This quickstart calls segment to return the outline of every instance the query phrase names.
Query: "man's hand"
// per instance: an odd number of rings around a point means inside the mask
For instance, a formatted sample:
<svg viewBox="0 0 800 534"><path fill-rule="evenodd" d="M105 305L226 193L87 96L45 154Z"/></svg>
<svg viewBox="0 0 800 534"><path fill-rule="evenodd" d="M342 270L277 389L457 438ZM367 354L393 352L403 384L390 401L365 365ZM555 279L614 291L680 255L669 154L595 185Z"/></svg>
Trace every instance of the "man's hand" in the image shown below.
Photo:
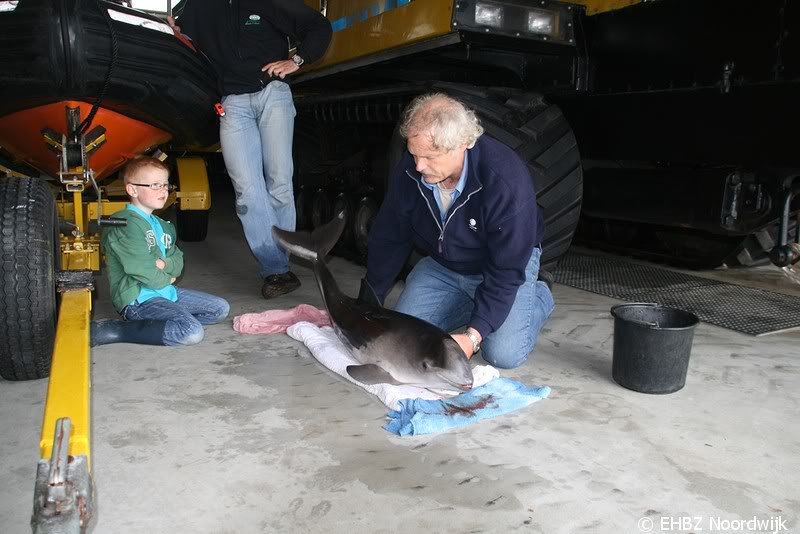
<svg viewBox="0 0 800 534"><path fill-rule="evenodd" d="M187 46L196 52L196 49L193 44L191 38L190 38L182 33L180 26L178 26L176 21L173 17L169 16L167 18L167 22L173 31L176 37Z"/></svg>
<svg viewBox="0 0 800 534"><path fill-rule="evenodd" d="M464 334L451 334L451 336L459 345L462 350L465 354L468 360L474 355L473 350L473 344L469 337Z"/></svg>
<svg viewBox="0 0 800 534"><path fill-rule="evenodd" d="M172 28L175 33L181 33L181 27L177 25L176 21L173 16L168 16L166 20L170 27Z"/></svg>
<svg viewBox="0 0 800 534"><path fill-rule="evenodd" d="M156 260L155 264L157 268L162 270L165 269L166 265L166 263L160 258Z"/></svg>
<svg viewBox="0 0 800 534"><path fill-rule="evenodd" d="M293 73L299 70L299 66L291 59L287 59L270 63L263 66L261 70L268 73L269 76L279 77L280 79L284 79L286 75Z"/></svg>

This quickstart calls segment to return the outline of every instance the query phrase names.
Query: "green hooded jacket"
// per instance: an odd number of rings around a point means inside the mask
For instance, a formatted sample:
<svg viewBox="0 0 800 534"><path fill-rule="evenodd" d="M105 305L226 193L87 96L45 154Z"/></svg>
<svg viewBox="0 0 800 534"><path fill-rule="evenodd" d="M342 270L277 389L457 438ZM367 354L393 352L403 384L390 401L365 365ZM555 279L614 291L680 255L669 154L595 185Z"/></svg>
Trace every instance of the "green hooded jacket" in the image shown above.
<svg viewBox="0 0 800 534"><path fill-rule="evenodd" d="M166 253L163 257L160 248L155 238L155 234L148 221L133 211L124 209L112 215L117 218L122 218L128 221L126 226L105 227L102 237L102 245L106 260L112 300L115 309L119 312L138 297L142 288L160 289L171 284L171 278L180 276L184 265L183 254L176 244L176 228L169 222L159 218L164 234ZM164 269L157 268L155 262L160 258L167 264Z"/></svg>

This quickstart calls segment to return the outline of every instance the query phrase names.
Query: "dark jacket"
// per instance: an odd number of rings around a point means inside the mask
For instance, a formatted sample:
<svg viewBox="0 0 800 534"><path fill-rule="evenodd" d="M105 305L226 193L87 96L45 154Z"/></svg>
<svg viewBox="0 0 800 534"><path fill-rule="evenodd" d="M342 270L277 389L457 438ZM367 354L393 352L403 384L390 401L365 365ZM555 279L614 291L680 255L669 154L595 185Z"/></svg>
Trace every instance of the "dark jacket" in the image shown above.
<svg viewBox="0 0 800 534"><path fill-rule="evenodd" d="M407 152L390 177L390 187L371 229L369 238L367 279L382 303L414 245L426 252L436 261L445 267L461 274L483 274L483 281L476 290L473 314L468 324L479 331L484 338L499 328L508 316L519 287L525 280L525 269L533 250L542 240L544 224L537 203L532 179L525 164L512 150L484 133L468 153L468 172L464 190L449 208L446 221L442 224L432 191L422 185L411 155Z"/></svg>
<svg viewBox="0 0 800 534"><path fill-rule="evenodd" d="M325 17L299 0L187 0L186 6L177 21L183 33L192 39L202 52L207 55L217 70L223 95L252 93L260 91L272 79L260 70L265 64L289 58L289 41L297 45L297 53L309 64L323 56L330 42L332 33L330 24Z"/></svg>

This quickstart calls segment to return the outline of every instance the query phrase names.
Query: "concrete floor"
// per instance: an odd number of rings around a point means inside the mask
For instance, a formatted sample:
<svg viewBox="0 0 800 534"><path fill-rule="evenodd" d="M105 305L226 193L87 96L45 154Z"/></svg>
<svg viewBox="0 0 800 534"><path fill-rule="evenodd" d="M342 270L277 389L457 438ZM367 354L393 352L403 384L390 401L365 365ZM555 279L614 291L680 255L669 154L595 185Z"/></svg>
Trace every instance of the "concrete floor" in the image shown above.
<svg viewBox="0 0 800 534"><path fill-rule="evenodd" d="M321 367L300 344L285 335L253 336L236 334L228 322L208 328L205 342L193 348L106 346L93 350L93 464L98 510L93 533L450 532L634 533L645 530L743 532L747 529L713 521L777 518L773 524L797 531L800 512L800 405L800 331L755 338L705 324L697 328L686 388L672 395L652 396L623 389L611 380L612 322L608 309L619 301L558 285L553 289L558 303L531 360L521 368L501 373L530 385L549 384L552 397L513 414L440 435L398 439L381 428L386 410L378 400ZM236 314L322 302L309 269L296 268L304 286L295 293L268 303L260 298L256 268L231 209L231 198L217 196L208 241L183 244L188 259L183 285L226 296ZM20 383L0 382L0 421L6 430L0 436L0 533L27 533L46 380ZM800 294L777 270L761 268L747 271L714 272L709 275ZM337 258L330 263L344 290L354 295L364 268ZM105 281L99 283L95 317L112 317Z"/></svg>

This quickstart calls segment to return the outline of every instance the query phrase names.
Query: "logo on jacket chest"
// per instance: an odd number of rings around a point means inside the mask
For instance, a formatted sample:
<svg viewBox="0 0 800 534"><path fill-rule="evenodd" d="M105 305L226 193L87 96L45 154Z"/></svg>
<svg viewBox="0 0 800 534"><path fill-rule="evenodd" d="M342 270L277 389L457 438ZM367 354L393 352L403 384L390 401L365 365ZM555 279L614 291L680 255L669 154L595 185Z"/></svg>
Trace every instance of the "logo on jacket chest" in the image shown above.
<svg viewBox="0 0 800 534"><path fill-rule="evenodd" d="M255 14L251 14L248 18L248 19L245 23L246 26L253 25L260 25L261 23L261 18L259 15Z"/></svg>
<svg viewBox="0 0 800 534"><path fill-rule="evenodd" d="M148 248L148 252L157 245L157 239L154 230L147 230L145 233L145 238ZM164 233L161 237L161 243L164 247L165 251L171 248L173 240L170 234Z"/></svg>
<svg viewBox="0 0 800 534"><path fill-rule="evenodd" d="M470 218L468 221L468 228L474 232L477 232L477 222L474 218Z"/></svg>
<svg viewBox="0 0 800 534"><path fill-rule="evenodd" d="M145 239L148 247L148 251L150 251L155 245L156 247L156 239L155 234L153 230L147 230L145 233Z"/></svg>

